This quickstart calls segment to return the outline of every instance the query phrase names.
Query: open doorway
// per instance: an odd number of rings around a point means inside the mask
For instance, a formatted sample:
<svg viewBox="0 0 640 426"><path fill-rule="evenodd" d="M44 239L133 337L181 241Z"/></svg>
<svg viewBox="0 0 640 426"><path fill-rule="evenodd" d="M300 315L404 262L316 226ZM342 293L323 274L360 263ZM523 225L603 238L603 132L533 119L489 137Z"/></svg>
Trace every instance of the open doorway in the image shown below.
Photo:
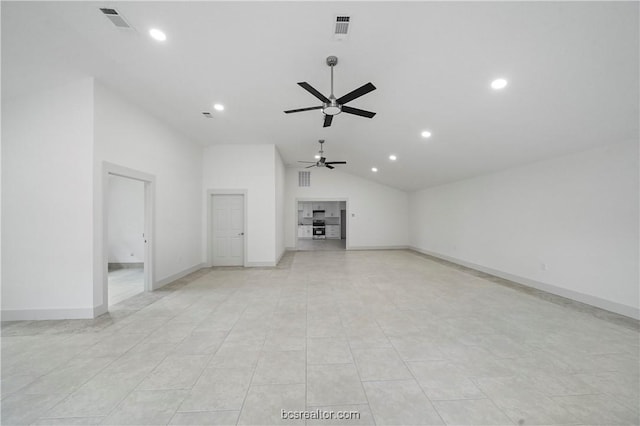
<svg viewBox="0 0 640 426"><path fill-rule="evenodd" d="M346 221L347 217L346 213L347 205L346 201L340 200L297 200L297 234L296 249L302 251L326 251L345 250L347 241L347 225Z"/></svg>
<svg viewBox="0 0 640 426"><path fill-rule="evenodd" d="M103 293L95 300L98 305L97 312L107 312L114 305L140 293L154 290L154 258L153 253L155 176L143 172L107 162L103 162L102 183L102 205L100 220L102 225L99 274L101 278L95 291ZM142 272L142 285L140 285L140 272Z"/></svg>
<svg viewBox="0 0 640 426"><path fill-rule="evenodd" d="M145 288L144 260L145 256L145 182L127 177L109 174L107 190L107 240L108 274L108 306L112 306L137 294L144 292Z"/></svg>

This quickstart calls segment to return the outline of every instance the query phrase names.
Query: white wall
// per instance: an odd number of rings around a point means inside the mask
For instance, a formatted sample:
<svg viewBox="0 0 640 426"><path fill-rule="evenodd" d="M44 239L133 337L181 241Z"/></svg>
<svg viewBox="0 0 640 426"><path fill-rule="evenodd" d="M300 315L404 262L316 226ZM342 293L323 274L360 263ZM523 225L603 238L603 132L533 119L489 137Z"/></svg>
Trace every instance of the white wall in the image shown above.
<svg viewBox="0 0 640 426"><path fill-rule="evenodd" d="M639 310L638 239L639 202L638 167L638 145L637 141L612 145L463 181L411 193L410 210L411 245L419 250L479 267L517 281L630 316L638 317Z"/></svg>
<svg viewBox="0 0 640 426"><path fill-rule="evenodd" d="M274 265L277 259L276 254L276 198L275 194L276 182L276 150L274 145L216 145L205 148L203 158L203 191L202 200L206 199L208 190L246 190L247 194L245 202L247 214L246 222L248 227L245 231L246 237L246 252L247 266L267 266ZM205 202L202 215L205 230L208 214ZM202 243L205 248L208 239L204 232L202 238Z"/></svg>
<svg viewBox="0 0 640 426"><path fill-rule="evenodd" d="M102 85L95 84L95 144L94 167L95 224L102 224L102 172L105 161L155 176L154 254L155 288L202 266L201 239L202 232L201 223L202 200L200 196L202 180L201 161L202 147L167 126L160 120L150 115ZM96 262L100 265L102 246L101 229L95 228ZM94 300L97 305L103 305L104 301L97 287Z"/></svg>
<svg viewBox="0 0 640 426"><path fill-rule="evenodd" d="M144 262L144 196L144 182L113 175L109 175L108 188L108 219L108 263L139 263Z"/></svg>
<svg viewBox="0 0 640 426"><path fill-rule="evenodd" d="M21 99L2 100L2 303L3 319L74 318L93 316L92 285L92 198L93 80L87 79Z"/></svg>
<svg viewBox="0 0 640 426"><path fill-rule="evenodd" d="M347 199L347 248L383 248L406 247L408 243L407 219L408 215L408 194L403 191L376 183L338 170L315 168L311 170L311 187L298 187L298 168L286 168L285 200L285 243L288 248L295 248L297 233L297 199L316 200L326 200Z"/></svg>
<svg viewBox="0 0 640 426"><path fill-rule="evenodd" d="M285 251L284 236L284 221L285 199L285 165L279 152L276 147L275 152L275 233L275 246L276 262L280 260Z"/></svg>

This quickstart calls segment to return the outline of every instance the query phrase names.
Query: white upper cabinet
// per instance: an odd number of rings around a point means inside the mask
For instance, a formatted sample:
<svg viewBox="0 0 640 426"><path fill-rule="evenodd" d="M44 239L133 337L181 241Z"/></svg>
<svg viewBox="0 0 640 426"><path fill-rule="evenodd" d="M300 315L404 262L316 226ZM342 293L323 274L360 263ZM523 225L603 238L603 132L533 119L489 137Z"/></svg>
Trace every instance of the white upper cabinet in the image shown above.
<svg viewBox="0 0 640 426"><path fill-rule="evenodd" d="M326 202L325 205L325 217L340 217L339 204L339 202Z"/></svg>
<svg viewBox="0 0 640 426"><path fill-rule="evenodd" d="M305 218L312 218L313 216L313 212L312 203L310 202L303 202L302 205L302 217Z"/></svg>

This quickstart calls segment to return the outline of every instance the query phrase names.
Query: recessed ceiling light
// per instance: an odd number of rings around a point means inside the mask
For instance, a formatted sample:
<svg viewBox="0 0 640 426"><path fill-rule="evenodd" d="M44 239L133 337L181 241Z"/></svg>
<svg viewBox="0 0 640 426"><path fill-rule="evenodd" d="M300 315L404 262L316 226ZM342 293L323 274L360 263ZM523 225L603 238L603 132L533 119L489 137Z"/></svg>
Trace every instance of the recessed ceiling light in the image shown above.
<svg viewBox="0 0 640 426"><path fill-rule="evenodd" d="M392 162L393 161L397 160L397 156L395 155L390 155L389 158Z"/></svg>
<svg viewBox="0 0 640 426"><path fill-rule="evenodd" d="M317 154L313 157L316 159L320 159L322 157L318 154Z"/></svg>
<svg viewBox="0 0 640 426"><path fill-rule="evenodd" d="M432 134L431 133L430 131L424 130L426 131L422 131L421 136L424 138L430 138Z"/></svg>
<svg viewBox="0 0 640 426"><path fill-rule="evenodd" d="M502 89L506 87L508 83L507 80L500 78L498 79L496 79L491 82L491 86L494 90L498 90Z"/></svg>
<svg viewBox="0 0 640 426"><path fill-rule="evenodd" d="M213 104L215 105L213 106L215 110L219 111L223 111L225 107L224 106L224 105L216 103L217 104Z"/></svg>
<svg viewBox="0 0 640 426"><path fill-rule="evenodd" d="M166 34L162 31L154 28L149 30L149 33L152 38L158 41L165 41L167 37L166 38Z"/></svg>
<svg viewBox="0 0 640 426"><path fill-rule="evenodd" d="M376 172L379 170L375 167L373 167L372 166L371 171L375 173Z"/></svg>

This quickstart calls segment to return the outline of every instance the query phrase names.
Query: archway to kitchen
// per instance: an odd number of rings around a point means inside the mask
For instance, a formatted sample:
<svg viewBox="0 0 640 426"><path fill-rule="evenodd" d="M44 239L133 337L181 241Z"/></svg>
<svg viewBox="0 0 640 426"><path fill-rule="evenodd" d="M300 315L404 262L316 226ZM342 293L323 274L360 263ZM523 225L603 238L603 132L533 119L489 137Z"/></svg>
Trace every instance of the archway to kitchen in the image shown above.
<svg viewBox="0 0 640 426"><path fill-rule="evenodd" d="M348 216L347 211L347 200L343 199L296 199L297 208L296 237L296 249L302 251L317 251L322 250L326 251L345 250L347 245Z"/></svg>

